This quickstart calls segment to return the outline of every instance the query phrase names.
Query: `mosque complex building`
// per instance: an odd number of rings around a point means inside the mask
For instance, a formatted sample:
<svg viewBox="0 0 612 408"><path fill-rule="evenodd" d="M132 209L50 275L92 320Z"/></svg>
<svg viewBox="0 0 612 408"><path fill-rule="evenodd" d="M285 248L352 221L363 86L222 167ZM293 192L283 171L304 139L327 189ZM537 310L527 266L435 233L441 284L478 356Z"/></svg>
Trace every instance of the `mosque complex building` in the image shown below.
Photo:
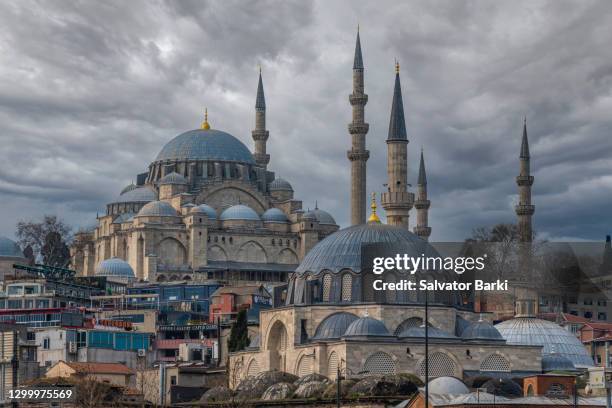
<svg viewBox="0 0 612 408"><path fill-rule="evenodd" d="M376 214L376 199L372 199L370 216L367 220L368 197L366 184L368 154L365 140L370 127L364 118L368 96L365 92L364 63L358 32L353 65L353 91L349 96L353 121L347 126L352 145L346 155L350 164L350 227L341 230L331 215L322 209L303 211L302 202L294 197L293 186L268 168L266 108L262 78L260 73L255 106L254 153L233 135L211 128L207 115L200 128L180 134L165 145L149 168L107 205L93 232L78 233L71 251L73 268L82 276L112 276L117 269L123 278L152 282L218 280L232 284L274 282L287 285L281 307L260 311L258 331L246 350L229 355L230 378L241 379L265 370L281 370L301 376L317 372L334 379L338 370L347 375L365 373L382 374L408 372L424 377L425 363L424 292L373 291L373 271L361 268L362 244L399 244L407 254L417 255L435 250L428 242L431 231L428 220L429 202L424 156L421 152L415 193L410 191L408 179L408 141L401 88L399 63L396 69L387 144L387 185L380 199L388 222L384 225ZM528 300L521 303L517 317L498 329L454 292L435 292L429 297L429 377L462 376L490 372L518 375L592 366L592 359L577 338L557 325L548 326L534 316L536 311ZM519 202L516 208L522 242L532 241L531 221L535 208L531 202L530 157L525 123L520 153ZM385 272L384 279L389 282L412 278ZM453 278L437 271L434 277L442 281ZM409 220L413 209L416 221L411 229Z"/></svg>

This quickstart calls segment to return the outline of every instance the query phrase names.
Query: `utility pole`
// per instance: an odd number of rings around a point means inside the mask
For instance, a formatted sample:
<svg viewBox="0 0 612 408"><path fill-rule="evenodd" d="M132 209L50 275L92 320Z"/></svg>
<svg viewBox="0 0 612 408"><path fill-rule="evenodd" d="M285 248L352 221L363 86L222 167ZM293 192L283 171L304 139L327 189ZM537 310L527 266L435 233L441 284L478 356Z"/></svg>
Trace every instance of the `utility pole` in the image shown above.
<svg viewBox="0 0 612 408"><path fill-rule="evenodd" d="M429 351L428 353L429 348L428 327L428 295L429 291L427 286L425 293L425 323L424 321L425 327L425 408L429 408L429 392L428 388L429 376L429 361L428 363L429 355Z"/></svg>

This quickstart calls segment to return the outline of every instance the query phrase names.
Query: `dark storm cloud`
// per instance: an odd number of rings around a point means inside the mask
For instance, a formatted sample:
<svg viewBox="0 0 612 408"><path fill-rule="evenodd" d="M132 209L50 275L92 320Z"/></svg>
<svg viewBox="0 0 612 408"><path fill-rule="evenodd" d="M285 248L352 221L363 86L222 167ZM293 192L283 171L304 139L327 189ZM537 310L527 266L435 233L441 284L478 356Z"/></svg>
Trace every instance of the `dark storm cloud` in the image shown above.
<svg viewBox="0 0 612 408"><path fill-rule="evenodd" d="M432 240L463 239L476 226L513 221L522 117L527 115L534 175L535 229L546 237L599 239L612 228L609 204L612 193L612 50L612 5L606 2L483 2L340 2L269 1L47 2L14 1L0 3L0 198L3 210L0 234L12 234L16 220L57 212L77 226L92 224L97 212L154 159L161 146L179 132L198 126L204 106L208 106L213 126L229 131L250 146L257 65L262 64L268 109L270 168L291 181L305 207L313 207L316 200L345 226L348 219L349 134L346 127L350 119L351 72L356 24L360 22L369 102L366 108L369 133L368 191L382 191L385 178L387 130L393 82L393 60L399 58L409 138L410 178L414 184L421 145L425 150L431 199Z"/></svg>

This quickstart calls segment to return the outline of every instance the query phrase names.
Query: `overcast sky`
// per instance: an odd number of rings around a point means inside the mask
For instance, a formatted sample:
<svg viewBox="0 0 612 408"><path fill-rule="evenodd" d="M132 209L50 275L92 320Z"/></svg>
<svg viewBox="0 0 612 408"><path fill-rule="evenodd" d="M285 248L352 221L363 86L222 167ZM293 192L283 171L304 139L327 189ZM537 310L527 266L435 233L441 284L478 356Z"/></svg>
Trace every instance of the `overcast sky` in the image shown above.
<svg viewBox="0 0 612 408"><path fill-rule="evenodd" d="M208 106L212 126L235 135L251 148L258 63L262 65L268 113L270 169L290 181L305 207L314 207L315 199L345 227L349 218L349 136L347 130L356 26L360 24L366 79L368 135L368 191L382 191L386 179L386 139L394 77L394 59L399 59L409 148L409 179L415 183L420 147L425 149L431 205L432 240L464 239L475 227L515 221L516 183L523 116L527 116L534 177L535 230L544 237L555 239L602 239L612 228L612 1L413 1L174 1L39 2L18 0L0 2L0 235L13 236L16 221L57 213L76 228L94 224L96 214L149 164L164 144L179 133L199 126L204 106Z"/></svg>

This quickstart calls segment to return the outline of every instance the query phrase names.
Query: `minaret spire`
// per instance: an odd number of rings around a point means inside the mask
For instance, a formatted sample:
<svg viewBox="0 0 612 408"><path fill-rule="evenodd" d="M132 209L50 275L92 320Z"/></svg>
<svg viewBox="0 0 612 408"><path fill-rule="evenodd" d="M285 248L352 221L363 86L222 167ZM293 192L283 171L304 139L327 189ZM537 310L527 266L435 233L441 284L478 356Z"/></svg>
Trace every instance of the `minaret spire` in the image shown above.
<svg viewBox="0 0 612 408"><path fill-rule="evenodd" d="M352 121L348 126L348 130L352 140L351 150L347 151L347 156L351 164L351 191L350 195L351 211L351 225L365 224L366 220L366 203L367 199L366 186L366 163L369 157L369 152L366 148L366 135L369 129L369 124L365 122L365 106L368 100L368 95L364 93L364 70L359 31L358 29L356 41L353 69L353 92L349 97L349 101L352 107Z"/></svg>
<svg viewBox="0 0 612 408"><path fill-rule="evenodd" d="M420 162L417 183L417 194L414 206L416 209L416 220L417 224L414 229L414 233L427 241L431 233L431 227L428 226L428 211L430 207L430 202L427 195L427 182L424 158L423 149L421 149Z"/></svg>
<svg viewBox="0 0 612 408"><path fill-rule="evenodd" d="M531 187L534 181L534 177L530 173L530 157L528 140L526 122L526 117L524 121L522 140L519 158L520 160L520 172L516 179L519 192L519 202L515 209L518 219L518 223L519 237L521 242L532 242L533 237L532 222L532 217L535 211L535 206L531 204Z"/></svg>
<svg viewBox="0 0 612 408"><path fill-rule="evenodd" d="M252 137L255 143L254 156L257 165L265 171L270 160L270 156L266 152L266 144L269 137L269 132L266 128L266 107L264 91L261 71L261 67L259 67L259 77L255 107L255 128L252 132Z"/></svg>
<svg viewBox="0 0 612 408"><path fill-rule="evenodd" d="M395 69L395 80L390 119L387 141L387 146L388 150L387 161L388 191L382 194L381 202L387 216L387 223L391 225L399 225L409 228L409 212L413 205L414 199L414 194L408 192L407 173L407 149L408 141L405 123L403 103L399 71L399 64L396 60Z"/></svg>

